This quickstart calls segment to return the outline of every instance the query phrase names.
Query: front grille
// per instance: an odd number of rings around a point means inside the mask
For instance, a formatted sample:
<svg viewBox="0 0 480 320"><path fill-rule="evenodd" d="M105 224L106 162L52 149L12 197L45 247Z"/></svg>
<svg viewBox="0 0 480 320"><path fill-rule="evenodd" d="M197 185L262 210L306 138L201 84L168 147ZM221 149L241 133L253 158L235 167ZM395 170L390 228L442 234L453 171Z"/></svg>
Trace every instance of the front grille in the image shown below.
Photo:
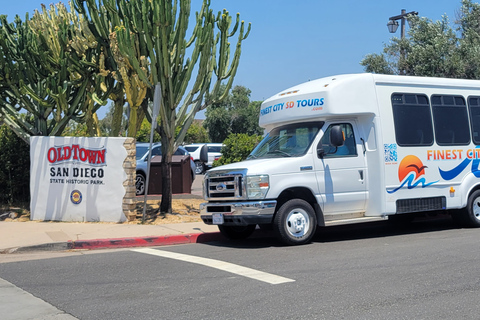
<svg viewBox="0 0 480 320"><path fill-rule="evenodd" d="M226 197L235 197L235 194L236 184L233 179L233 183L226 183L224 182L229 182L231 180L224 180L222 181L214 181L218 183L210 184L209 186L210 196L211 198ZM217 187L218 185L223 183L225 185L225 189L223 191L219 192L218 193Z"/></svg>
<svg viewBox="0 0 480 320"><path fill-rule="evenodd" d="M208 173L206 177L205 184L206 195L207 199L223 200L240 199L244 199L244 177L243 173L237 172L233 173L221 171L217 172Z"/></svg>

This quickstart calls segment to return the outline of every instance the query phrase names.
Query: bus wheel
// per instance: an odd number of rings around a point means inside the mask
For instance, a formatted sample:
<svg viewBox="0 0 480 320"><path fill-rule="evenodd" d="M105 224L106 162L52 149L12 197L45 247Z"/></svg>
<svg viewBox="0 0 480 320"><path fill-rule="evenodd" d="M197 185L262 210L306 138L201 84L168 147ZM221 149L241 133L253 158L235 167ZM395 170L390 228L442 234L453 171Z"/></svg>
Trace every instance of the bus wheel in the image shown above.
<svg viewBox="0 0 480 320"><path fill-rule="evenodd" d="M480 227L480 190L476 190L469 196L467 207L465 208L463 213L467 226L472 227Z"/></svg>
<svg viewBox="0 0 480 320"><path fill-rule="evenodd" d="M255 230L256 229L256 225L254 223L253 225L239 226L227 226L219 225L218 227L222 235L229 239L234 240L239 240L248 238Z"/></svg>
<svg viewBox="0 0 480 320"><path fill-rule="evenodd" d="M288 245L298 245L310 242L315 233L317 224L315 212L309 203L300 199L292 199L283 204L275 215L273 226L274 231L279 240Z"/></svg>

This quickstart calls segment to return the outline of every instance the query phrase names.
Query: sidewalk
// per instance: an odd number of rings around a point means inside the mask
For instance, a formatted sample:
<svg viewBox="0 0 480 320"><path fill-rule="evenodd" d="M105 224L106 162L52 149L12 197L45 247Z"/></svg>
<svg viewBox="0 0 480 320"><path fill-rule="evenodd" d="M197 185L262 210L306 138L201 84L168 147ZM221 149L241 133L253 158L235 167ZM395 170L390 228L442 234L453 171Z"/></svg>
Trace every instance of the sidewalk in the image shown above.
<svg viewBox="0 0 480 320"><path fill-rule="evenodd" d="M0 253L16 253L34 251L47 251L81 249L119 248L125 247L169 245L187 243L198 243L225 239L218 231L217 226L207 225L202 222L191 222L154 225L103 223L89 222L85 223L73 222L40 222L36 221L20 222L8 222L0 221ZM174 194L173 198L179 199L202 198L202 176L197 176L201 179L195 179L191 194ZM161 195L149 195L147 199L161 201ZM143 196L139 196L137 201L143 201Z"/></svg>
<svg viewBox="0 0 480 320"><path fill-rule="evenodd" d="M84 249L114 248L144 246L152 246L206 242L224 239L218 231L217 226L207 225L202 222L181 223L160 225L145 225L102 223L40 222L31 221L27 222L0 222L0 253L14 253L44 250L52 251L59 250Z"/></svg>

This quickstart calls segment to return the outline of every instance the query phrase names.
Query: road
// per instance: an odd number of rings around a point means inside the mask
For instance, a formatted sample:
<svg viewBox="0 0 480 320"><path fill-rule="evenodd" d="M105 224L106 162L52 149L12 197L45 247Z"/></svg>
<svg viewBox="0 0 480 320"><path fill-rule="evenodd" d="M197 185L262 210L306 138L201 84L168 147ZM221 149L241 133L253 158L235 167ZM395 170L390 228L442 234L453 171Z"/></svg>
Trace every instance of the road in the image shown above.
<svg viewBox="0 0 480 320"><path fill-rule="evenodd" d="M21 255L7 259L0 256L0 278L16 289L34 296L61 313L57 319L195 319L478 319L480 312L478 301L480 282L478 275L480 270L480 229L456 229L449 219L438 219L433 221L421 221L404 228L395 228L383 222L325 228L319 231L311 244L297 247L282 247L273 237L257 235L244 241L230 241L143 249L69 253L27 256ZM22 309L26 302L20 299L15 303L6 306L5 299L0 299L0 315L9 314L14 319L12 307Z"/></svg>

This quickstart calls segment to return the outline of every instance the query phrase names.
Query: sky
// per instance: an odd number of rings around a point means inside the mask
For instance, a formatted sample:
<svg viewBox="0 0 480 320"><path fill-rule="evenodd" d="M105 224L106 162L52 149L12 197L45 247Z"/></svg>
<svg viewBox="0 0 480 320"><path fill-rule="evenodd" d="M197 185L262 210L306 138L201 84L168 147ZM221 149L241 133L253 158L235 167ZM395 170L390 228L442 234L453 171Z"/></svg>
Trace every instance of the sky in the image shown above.
<svg viewBox="0 0 480 320"><path fill-rule="evenodd" d="M267 99L277 93L300 83L328 76L343 74L365 72L359 62L369 53L380 53L393 36L400 37L400 27L395 34L389 33L387 27L388 18L401 14L401 10L417 11L421 17L426 17L434 21L440 20L446 13L452 26L461 5L461 0L399 0L395 1L383 0L345 0L341 1L323 0L211 0L211 7L217 12L226 8L233 16L239 11L241 19L252 24L251 33L242 44L242 51L239 68L233 85L243 85L251 90L251 101ZM35 9L41 9L41 3L49 4L59 2L46 0L26 0L16 1L0 0L0 14L6 14L11 22L17 13L24 19L26 11L32 14ZM192 0L192 12L200 9L202 1ZM236 42L236 36L231 42Z"/></svg>

